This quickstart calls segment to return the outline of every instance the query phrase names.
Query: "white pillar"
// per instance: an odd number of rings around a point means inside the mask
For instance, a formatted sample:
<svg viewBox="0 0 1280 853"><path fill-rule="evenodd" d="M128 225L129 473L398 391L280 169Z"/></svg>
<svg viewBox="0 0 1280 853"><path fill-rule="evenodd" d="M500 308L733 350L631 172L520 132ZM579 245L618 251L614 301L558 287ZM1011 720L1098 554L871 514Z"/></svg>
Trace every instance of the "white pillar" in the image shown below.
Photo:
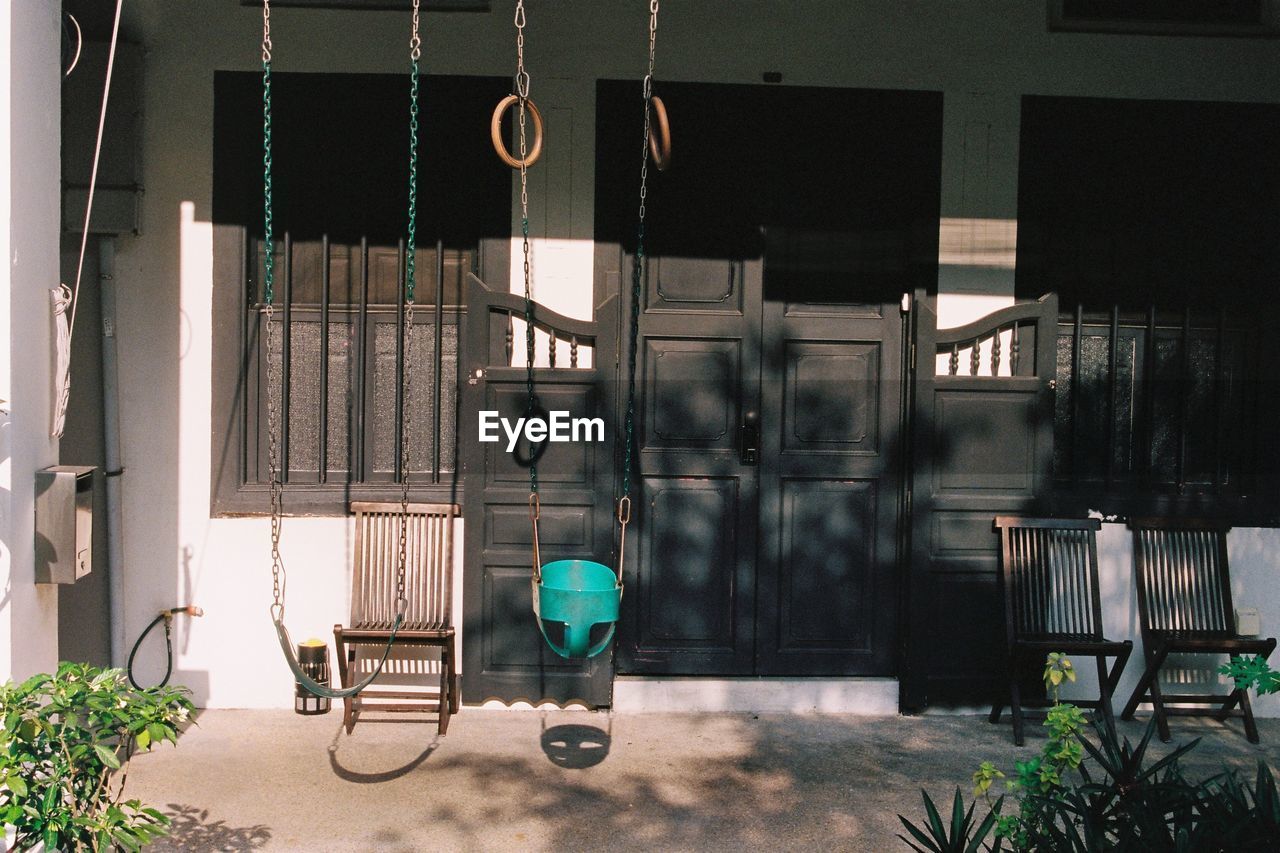
<svg viewBox="0 0 1280 853"><path fill-rule="evenodd" d="M57 462L57 443L50 438L52 377L55 356L49 291L59 284L60 192L60 4L44 0L10 0L0 12L0 217L8 224L0 238L5 263L0 266L0 338L7 342L0 355L0 397L7 414L0 415L0 679L22 678L39 671L51 671L57 664L57 590L34 584L34 472Z"/></svg>

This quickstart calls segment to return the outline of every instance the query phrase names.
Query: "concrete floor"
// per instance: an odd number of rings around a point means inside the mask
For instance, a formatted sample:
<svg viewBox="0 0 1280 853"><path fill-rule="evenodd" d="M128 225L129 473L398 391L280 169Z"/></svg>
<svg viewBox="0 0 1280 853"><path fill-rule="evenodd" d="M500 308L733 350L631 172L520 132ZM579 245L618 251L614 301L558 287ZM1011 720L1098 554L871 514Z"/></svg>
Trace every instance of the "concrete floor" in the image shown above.
<svg viewBox="0 0 1280 853"><path fill-rule="evenodd" d="M896 813L920 817L920 787L947 801L958 784L969 796L970 773L986 758L1006 770L1037 753L1043 741L1037 724L1023 749L1012 746L1010 727L971 716L878 717L823 715L690 715L464 710L438 740L433 722L402 717L392 722L361 721L351 736L341 733L340 716L301 717L287 711L207 711L180 742L135 758L128 778L128 794L165 810L174 820L173 836L156 850L579 850L741 850L745 849L902 850ZM1251 772L1258 758L1280 767L1280 720L1259 720L1264 745L1253 748L1242 735L1239 722L1174 720L1174 744L1204 737L1188 764L1194 776L1208 775L1228 764ZM1122 725L1133 739L1142 736L1142 721ZM1155 755L1168 751L1156 741Z"/></svg>

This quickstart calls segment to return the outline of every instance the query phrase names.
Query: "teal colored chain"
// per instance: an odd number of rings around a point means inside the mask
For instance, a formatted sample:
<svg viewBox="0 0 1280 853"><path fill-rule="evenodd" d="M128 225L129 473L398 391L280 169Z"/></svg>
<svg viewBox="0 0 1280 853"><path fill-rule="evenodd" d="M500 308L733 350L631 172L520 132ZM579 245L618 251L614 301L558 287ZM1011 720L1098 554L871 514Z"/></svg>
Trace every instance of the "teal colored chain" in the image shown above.
<svg viewBox="0 0 1280 853"><path fill-rule="evenodd" d="M420 19L420 0L413 0L412 9L410 49L411 66L410 72L409 171L406 252L405 299L403 322L402 354L406 363L402 372L403 378L400 412L400 446L401 510L399 518L396 591L398 612L402 613L407 604L405 588L408 522L410 491L410 417L413 372L412 367L416 273L416 238L419 90L419 61L421 56Z"/></svg>
<svg viewBox="0 0 1280 853"><path fill-rule="evenodd" d="M630 498L635 422L636 380L638 330L642 283L646 258L644 245L647 191L647 174L650 156L650 122L659 0L650 1L648 72L643 81L644 115L642 146L642 160L636 249L633 261L632 274L628 371L628 396L624 429L625 433L621 483L621 498Z"/></svg>
<svg viewBox="0 0 1280 853"><path fill-rule="evenodd" d="M267 345L268 379L267 398L268 420L268 461L271 509L270 526L272 573L272 617L278 624L283 622L285 609L284 598L285 574L280 547L283 513L283 486L279 462L279 405L275 393L283 367L279 357L276 324L274 320L274 256L272 199L272 139L270 2L263 0L262 64L263 68L263 160L264 192L264 246L265 264L264 287L264 321Z"/></svg>
<svg viewBox="0 0 1280 853"><path fill-rule="evenodd" d="M405 294L406 301L411 304L415 301L416 273L416 230L417 196L419 106L419 61L421 54L421 40L419 34L419 20L418 3L415 1L413 10L411 46L411 62L409 146L408 222Z"/></svg>

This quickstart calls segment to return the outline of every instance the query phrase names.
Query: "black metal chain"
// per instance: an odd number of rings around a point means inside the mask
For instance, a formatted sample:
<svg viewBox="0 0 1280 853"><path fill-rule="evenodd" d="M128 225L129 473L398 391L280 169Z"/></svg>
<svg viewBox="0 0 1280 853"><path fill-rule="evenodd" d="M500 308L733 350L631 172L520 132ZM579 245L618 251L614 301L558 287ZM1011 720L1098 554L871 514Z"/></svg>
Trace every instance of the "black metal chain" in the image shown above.
<svg viewBox="0 0 1280 853"><path fill-rule="evenodd" d="M523 0L518 0L514 22L517 32L517 69L515 77L515 86L518 99L518 117L520 160L522 239L525 331L526 345L526 385L527 397L526 418L532 418L539 409L534 385L535 341L535 330L531 283L531 274L527 177L528 161L526 125L526 113L529 100L530 78L524 67L524 29L526 25L526 17ZM529 456L530 494L531 509L536 503L539 487L537 465L537 452L531 448Z"/></svg>
<svg viewBox="0 0 1280 853"><path fill-rule="evenodd" d="M642 157L636 250L633 259L631 297L628 369L628 395L624 431L625 436L621 480L620 504L626 501L626 516L629 517L635 422L636 376L639 316L642 284L646 259L644 247L647 191L647 175L650 157L650 118L653 96L652 87L654 72L659 0L650 0L648 70L643 82L644 114L642 145ZM624 517L620 507L619 518Z"/></svg>

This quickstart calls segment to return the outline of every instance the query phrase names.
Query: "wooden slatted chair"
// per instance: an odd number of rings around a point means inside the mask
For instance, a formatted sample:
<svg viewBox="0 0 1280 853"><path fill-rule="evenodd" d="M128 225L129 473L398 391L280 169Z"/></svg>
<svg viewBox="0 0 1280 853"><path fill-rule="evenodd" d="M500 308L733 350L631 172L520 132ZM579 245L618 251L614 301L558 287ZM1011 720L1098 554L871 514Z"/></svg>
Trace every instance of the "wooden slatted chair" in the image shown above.
<svg viewBox="0 0 1280 853"><path fill-rule="evenodd" d="M1110 641L1103 637L1095 534L1101 526L1098 520L1047 519L998 516L993 523L1001 537L1000 582L1005 603L1009 699L1016 745L1023 745L1023 700L1019 684L1042 673L1047 655L1052 652L1095 658L1099 685L1098 700L1073 701L1076 705L1098 709L1113 727L1112 695L1133 647L1132 641ZM990 721L998 724L1004 705L998 699L990 713ZM1115 663L1108 672L1106 658L1115 657Z"/></svg>
<svg viewBox="0 0 1280 853"><path fill-rule="evenodd" d="M1146 669L1122 713L1122 719L1131 719L1139 703L1150 701L1162 741L1169 742L1168 715L1193 716L1242 717L1249 742L1260 742L1247 690L1235 689L1226 694L1164 694L1159 684L1159 675L1170 654L1203 653L1269 656L1276 646L1276 639L1241 638L1235 630L1227 549L1228 525L1205 520L1133 519L1129 526L1133 530L1135 575ZM1201 707L1168 708L1169 704Z"/></svg>
<svg viewBox="0 0 1280 853"><path fill-rule="evenodd" d="M437 696L422 690L366 689L356 696L344 700L344 725L350 733L361 710L438 712L438 732L445 735L450 715L458 711L455 634L452 622L453 571L453 521L459 514L458 505L409 503L406 527L406 560L405 595L409 607L394 642L398 645L440 648L439 690ZM355 546L350 626L334 625L339 676L345 688L359 677L355 671L357 646L382 646L388 641L396 610L396 580L402 505L398 502L353 502L350 507L356 518ZM378 681L385 679L397 661L392 658ZM363 705L365 699L402 700L394 703L380 702Z"/></svg>

